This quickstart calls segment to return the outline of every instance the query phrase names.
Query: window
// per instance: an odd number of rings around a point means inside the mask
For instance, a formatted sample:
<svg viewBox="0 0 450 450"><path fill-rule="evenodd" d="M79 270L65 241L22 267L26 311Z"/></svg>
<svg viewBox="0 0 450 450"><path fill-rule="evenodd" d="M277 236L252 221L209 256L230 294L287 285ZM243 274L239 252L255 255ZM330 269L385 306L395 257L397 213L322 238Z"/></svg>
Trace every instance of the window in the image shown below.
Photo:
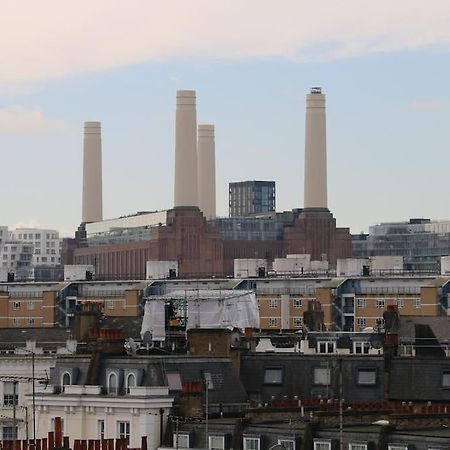
<svg viewBox="0 0 450 450"><path fill-rule="evenodd" d="M396 300L396 304L398 308L403 308L404 306L404 299L399 298Z"/></svg>
<svg viewBox="0 0 450 450"><path fill-rule="evenodd" d="M69 372L64 372L64 375L63 373L61 381L61 385L64 389L64 386L71 385L71 376Z"/></svg>
<svg viewBox="0 0 450 450"><path fill-rule="evenodd" d="M278 327L278 318L274 318L272 317L270 318L269 319L269 327L275 328L273 327Z"/></svg>
<svg viewBox="0 0 450 450"><path fill-rule="evenodd" d="M413 302L415 308L419 309L420 307L421 309L421 299L419 298L415 298Z"/></svg>
<svg viewBox="0 0 450 450"><path fill-rule="evenodd" d="M177 433L179 434L174 433L173 436L173 447L176 448L190 448L190 444L189 435L188 433ZM177 444L177 440L178 438L178 442Z"/></svg>
<svg viewBox="0 0 450 450"><path fill-rule="evenodd" d="M293 307L296 308L301 308L302 306L302 299L300 298L294 298L292 301Z"/></svg>
<svg viewBox="0 0 450 450"><path fill-rule="evenodd" d="M442 375L442 387L449 388L450 388L450 371L444 371Z"/></svg>
<svg viewBox="0 0 450 450"><path fill-rule="evenodd" d="M397 444L388 444L388 450L408 450L408 449L407 445Z"/></svg>
<svg viewBox="0 0 450 450"><path fill-rule="evenodd" d="M126 421L118 421L117 424L117 437L120 439L125 439L129 442L130 434L130 422Z"/></svg>
<svg viewBox="0 0 450 450"><path fill-rule="evenodd" d="M335 353L336 349L336 342L334 341L318 341L317 344L317 352L323 354L331 353Z"/></svg>
<svg viewBox="0 0 450 450"><path fill-rule="evenodd" d="M3 404L6 405L17 405L18 403L18 386L16 383L16 391L14 395L14 382L3 382Z"/></svg>
<svg viewBox="0 0 450 450"><path fill-rule="evenodd" d="M296 328L301 328L302 326L303 321L302 317L294 317L293 319L292 317L293 327Z"/></svg>
<svg viewBox="0 0 450 450"><path fill-rule="evenodd" d="M361 317L357 317L359 318L356 318L356 325L359 327L365 327L366 325L366 318Z"/></svg>
<svg viewBox="0 0 450 450"><path fill-rule="evenodd" d="M314 440L314 450L331 450L331 441L318 440Z"/></svg>
<svg viewBox="0 0 450 450"><path fill-rule="evenodd" d="M109 394L117 394L118 392L118 379L117 374L113 373L111 373L110 375L109 373L108 380L107 389Z"/></svg>
<svg viewBox="0 0 450 450"><path fill-rule="evenodd" d="M330 385L331 374L331 370L329 368L316 367L314 370L313 377L313 381L315 385L323 385L325 386Z"/></svg>
<svg viewBox="0 0 450 450"><path fill-rule="evenodd" d="M360 308L366 308L367 304L367 302L365 298L358 298L357 301L357 307Z"/></svg>
<svg viewBox="0 0 450 450"><path fill-rule="evenodd" d="M360 342L358 341L353 343L353 353L358 354L368 354L369 352L370 346L370 342Z"/></svg>
<svg viewBox="0 0 450 450"><path fill-rule="evenodd" d="M284 439L279 439L278 442L278 444L283 446L285 450L295 450L295 442L294 440Z"/></svg>
<svg viewBox="0 0 450 450"><path fill-rule="evenodd" d="M367 444L361 443L350 443L349 446L349 450L366 450L368 449Z"/></svg>
<svg viewBox="0 0 450 450"><path fill-rule="evenodd" d="M36 240L40 240L41 236L40 233L36 233L38 234L35 234L35 238Z"/></svg>
<svg viewBox="0 0 450 450"><path fill-rule="evenodd" d="M365 369L358 369L358 384L361 385L375 385L376 383L376 370L374 369L367 369L363 368Z"/></svg>
<svg viewBox="0 0 450 450"><path fill-rule="evenodd" d="M385 308L385 300L383 299L377 299L376 302L376 307L379 308Z"/></svg>
<svg viewBox="0 0 450 450"><path fill-rule="evenodd" d="M13 440L17 439L17 427L13 427L6 426L2 427L2 436L3 440Z"/></svg>
<svg viewBox="0 0 450 450"><path fill-rule="evenodd" d="M130 392L130 388L136 387L136 378L134 374L128 374L127 378L126 379L126 385L127 393L129 393Z"/></svg>
<svg viewBox="0 0 450 450"><path fill-rule="evenodd" d="M269 308L277 308L278 306L278 299L269 299Z"/></svg>
<svg viewBox="0 0 450 450"><path fill-rule="evenodd" d="M113 309L115 308L115 304L114 300L110 299L108 300L107 301L107 308L109 309Z"/></svg>
<svg viewBox="0 0 450 450"><path fill-rule="evenodd" d="M260 450L260 438L250 437L244 437L243 440L243 450Z"/></svg>
<svg viewBox="0 0 450 450"><path fill-rule="evenodd" d="M169 390L181 390L182 388L182 384L180 374L177 372L173 372L171 373L167 373L167 383L169 387Z"/></svg>
<svg viewBox="0 0 450 450"><path fill-rule="evenodd" d="M103 440L105 437L105 421L102 419L98 420L97 421L97 439Z"/></svg>
<svg viewBox="0 0 450 450"><path fill-rule="evenodd" d="M282 368L267 368L265 369L264 380L264 384L282 384L283 372Z"/></svg>
<svg viewBox="0 0 450 450"><path fill-rule="evenodd" d="M21 303L17 301L18 302L14 302L13 306L14 310L18 310L20 309Z"/></svg>
<svg viewBox="0 0 450 450"><path fill-rule="evenodd" d="M20 318L14 318L13 320L13 324L15 327L19 327L20 325Z"/></svg>
<svg viewBox="0 0 450 450"><path fill-rule="evenodd" d="M34 318L29 318L28 321L28 325L30 326L34 326Z"/></svg>
<svg viewBox="0 0 450 450"><path fill-rule="evenodd" d="M30 310L34 310L35 308L35 303L33 301L29 301L27 304L27 309Z"/></svg>
<svg viewBox="0 0 450 450"><path fill-rule="evenodd" d="M223 435L209 435L208 440L209 438L209 449L214 450L224 450L225 448L225 440Z"/></svg>

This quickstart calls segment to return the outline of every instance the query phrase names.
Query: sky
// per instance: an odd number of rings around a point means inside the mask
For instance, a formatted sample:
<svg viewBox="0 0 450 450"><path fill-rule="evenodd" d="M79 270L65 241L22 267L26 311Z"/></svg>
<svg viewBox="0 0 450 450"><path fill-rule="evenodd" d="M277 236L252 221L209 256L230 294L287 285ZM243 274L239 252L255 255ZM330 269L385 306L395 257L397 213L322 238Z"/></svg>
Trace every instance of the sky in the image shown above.
<svg viewBox="0 0 450 450"><path fill-rule="evenodd" d="M174 129L176 89L194 89L197 93L198 122L216 125L217 212L224 217L228 212L228 182L258 179L276 181L277 211L303 207L305 97L311 86L321 86L327 97L328 184L329 207L339 223L357 233L376 223L422 217L443 220L450 219L450 207L447 201L450 160L450 8L449 0L319 0L311 1L299 0L79 0L73 3L49 0L0 0L0 225L56 228L65 236L71 235L81 221L82 149L83 121L98 120L102 122L104 219L146 210L168 209L173 206Z"/></svg>

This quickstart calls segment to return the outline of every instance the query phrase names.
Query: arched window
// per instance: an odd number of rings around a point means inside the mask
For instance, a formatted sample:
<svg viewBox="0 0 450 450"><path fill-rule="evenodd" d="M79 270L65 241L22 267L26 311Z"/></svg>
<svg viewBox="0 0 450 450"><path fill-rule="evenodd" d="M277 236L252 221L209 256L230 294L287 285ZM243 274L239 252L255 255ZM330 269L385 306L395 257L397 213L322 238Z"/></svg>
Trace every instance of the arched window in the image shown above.
<svg viewBox="0 0 450 450"><path fill-rule="evenodd" d="M134 374L130 373L127 377L126 379L126 383L127 393L129 393L130 392L130 388L136 387L136 378Z"/></svg>
<svg viewBox="0 0 450 450"><path fill-rule="evenodd" d="M108 393L113 394L117 394L118 392L118 378L116 374L115 373L111 373L108 378L108 383L107 385Z"/></svg>
<svg viewBox="0 0 450 450"><path fill-rule="evenodd" d="M71 385L71 376L69 372L64 372L64 374L62 376L61 384L64 391L64 387L70 385Z"/></svg>

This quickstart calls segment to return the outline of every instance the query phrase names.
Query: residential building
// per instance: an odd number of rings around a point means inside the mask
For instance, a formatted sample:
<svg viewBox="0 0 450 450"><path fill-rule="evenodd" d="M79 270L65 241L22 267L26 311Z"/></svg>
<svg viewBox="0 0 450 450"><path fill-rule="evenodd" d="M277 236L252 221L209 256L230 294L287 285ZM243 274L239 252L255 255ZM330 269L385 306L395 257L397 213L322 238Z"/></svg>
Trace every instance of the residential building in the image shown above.
<svg viewBox="0 0 450 450"><path fill-rule="evenodd" d="M275 181L243 181L241 182L237 182L229 183L229 217L245 217L250 215L270 213L275 212Z"/></svg>
<svg viewBox="0 0 450 450"><path fill-rule="evenodd" d="M435 273L440 273L440 257L450 255L450 221L434 221L422 218L401 222L383 223L371 226L368 234L354 235L352 239L353 245L353 258L366 258L372 256L403 256L405 270Z"/></svg>

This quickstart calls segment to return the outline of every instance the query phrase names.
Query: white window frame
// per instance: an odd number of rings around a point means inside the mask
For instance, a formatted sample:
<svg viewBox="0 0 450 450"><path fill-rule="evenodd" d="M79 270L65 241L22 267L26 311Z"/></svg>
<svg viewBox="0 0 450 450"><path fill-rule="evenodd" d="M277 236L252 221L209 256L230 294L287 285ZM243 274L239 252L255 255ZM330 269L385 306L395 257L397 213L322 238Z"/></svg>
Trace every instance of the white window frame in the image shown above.
<svg viewBox="0 0 450 450"><path fill-rule="evenodd" d="M62 374L61 379L61 386L64 390L64 387L73 384L71 383L72 379L71 374L67 371L66 371ZM64 381L66 376L68 376L68 381L70 382L66 383Z"/></svg>
<svg viewBox="0 0 450 450"><path fill-rule="evenodd" d="M386 305L386 303L385 299L376 299L376 308L382 309L382 308L384 309Z"/></svg>
<svg viewBox="0 0 450 450"><path fill-rule="evenodd" d="M13 304L13 309L15 310L19 310L21 306L21 302L19 301L14 301Z"/></svg>
<svg viewBox="0 0 450 450"><path fill-rule="evenodd" d="M331 450L331 440L314 440L314 450ZM327 447L324 447L325 446Z"/></svg>
<svg viewBox="0 0 450 450"><path fill-rule="evenodd" d="M278 318L274 317L269 317L268 320L270 329L271 328L278 328L279 326L278 322Z"/></svg>
<svg viewBox="0 0 450 450"><path fill-rule="evenodd" d="M363 298L357 298L356 300L357 308L366 308L367 306L367 299Z"/></svg>
<svg viewBox="0 0 450 450"><path fill-rule="evenodd" d="M269 308L274 309L278 308L278 299L276 298L270 298L268 302L268 304Z"/></svg>
<svg viewBox="0 0 450 450"><path fill-rule="evenodd" d="M370 348L370 342L366 341L354 341L353 344L353 353L356 354L369 354ZM362 350L359 352L357 352L357 349L358 347Z"/></svg>
<svg viewBox="0 0 450 450"><path fill-rule="evenodd" d="M243 450L261 450L261 441L259 437L244 436L243 439ZM247 443L252 442L256 443L256 448L253 446L249 447Z"/></svg>
<svg viewBox="0 0 450 450"><path fill-rule="evenodd" d="M117 423L117 438L120 439L127 439L127 442L130 442L131 434L131 430L130 421L126 420L118 420ZM124 429L122 431L121 428L123 425Z"/></svg>
<svg viewBox="0 0 450 450"><path fill-rule="evenodd" d="M357 317L356 320L356 326L359 327L363 328L366 327L366 318L364 317Z"/></svg>
<svg viewBox="0 0 450 450"><path fill-rule="evenodd" d="M190 439L189 433L182 432L181 434L179 431L178 436L178 448L190 448ZM173 433L173 448L177 448L177 433ZM187 445L183 445L184 442Z"/></svg>
<svg viewBox="0 0 450 450"><path fill-rule="evenodd" d="M105 440L105 419L97 419L97 439L103 440L104 438Z"/></svg>
<svg viewBox="0 0 450 450"><path fill-rule="evenodd" d="M290 439L285 439L281 438L283 439L278 439L278 445L283 445L286 450L291 450L289 449L296 450L295 441L296 440ZM286 448L286 444L288 444L291 446L287 447Z"/></svg>
<svg viewBox="0 0 450 450"><path fill-rule="evenodd" d="M302 298L293 298L292 300L292 304L293 308L302 308Z"/></svg>
<svg viewBox="0 0 450 450"><path fill-rule="evenodd" d="M301 328L303 325L303 318L301 317L294 317L292 318L293 328Z"/></svg>
<svg viewBox="0 0 450 450"><path fill-rule="evenodd" d="M422 307L421 298L414 298L413 301L414 306L416 309L420 309Z"/></svg>
<svg viewBox="0 0 450 450"><path fill-rule="evenodd" d="M408 446L403 444L388 444L388 450L408 450Z"/></svg>
<svg viewBox="0 0 450 450"><path fill-rule="evenodd" d="M402 298L397 298L396 301L397 308L401 309L402 308L404 307L404 299Z"/></svg>
<svg viewBox="0 0 450 450"><path fill-rule="evenodd" d="M208 449L215 450L225 450L225 437L224 435L216 434L209 434L208 437ZM212 440L214 439L220 439L221 441L221 445L219 446L215 445L214 447Z"/></svg>
<svg viewBox="0 0 450 450"><path fill-rule="evenodd" d="M336 353L336 341L325 341L321 340L323 341L317 341L317 343L316 352L319 354L332 354ZM320 349L321 345L325 345L325 350L327 351L322 352Z"/></svg>
<svg viewBox="0 0 450 450"><path fill-rule="evenodd" d="M107 299L106 302L107 309L115 309L115 300L113 299Z"/></svg>
<svg viewBox="0 0 450 450"><path fill-rule="evenodd" d="M365 443L359 443L355 442L357 443L349 443L349 450L368 450L368 445Z"/></svg>

